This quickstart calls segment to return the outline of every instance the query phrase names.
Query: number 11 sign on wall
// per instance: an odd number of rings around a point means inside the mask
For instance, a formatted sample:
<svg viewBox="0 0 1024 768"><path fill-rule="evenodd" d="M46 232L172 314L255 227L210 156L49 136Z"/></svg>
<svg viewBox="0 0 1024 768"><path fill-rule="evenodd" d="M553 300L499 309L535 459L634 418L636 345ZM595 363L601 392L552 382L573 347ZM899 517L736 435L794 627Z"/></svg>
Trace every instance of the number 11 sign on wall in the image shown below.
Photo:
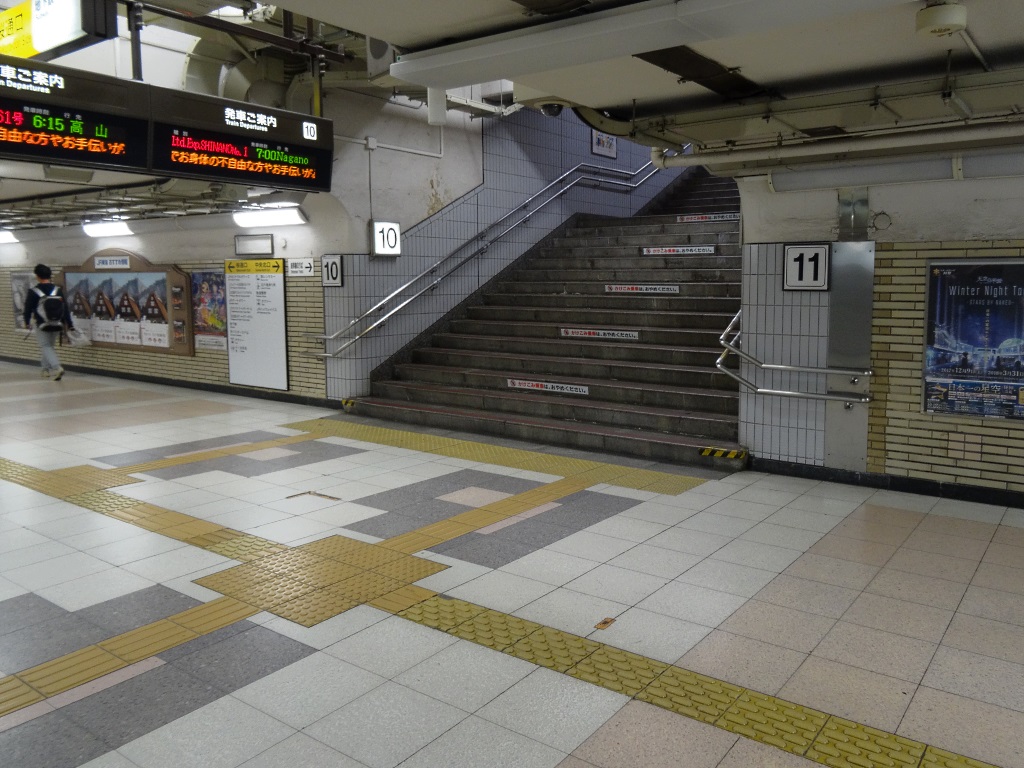
<svg viewBox="0 0 1024 768"><path fill-rule="evenodd" d="M784 290L802 290L825 291L829 290L829 263L830 247L828 243L785 245Z"/></svg>

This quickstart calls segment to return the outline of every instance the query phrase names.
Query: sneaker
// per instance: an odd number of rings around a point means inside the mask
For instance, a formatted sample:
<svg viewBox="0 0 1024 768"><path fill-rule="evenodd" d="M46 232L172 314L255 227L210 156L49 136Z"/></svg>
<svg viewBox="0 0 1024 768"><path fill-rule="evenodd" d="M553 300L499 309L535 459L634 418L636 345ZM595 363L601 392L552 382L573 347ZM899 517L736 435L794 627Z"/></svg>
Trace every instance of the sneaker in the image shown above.
<svg viewBox="0 0 1024 768"><path fill-rule="evenodd" d="M53 378L54 381L60 381L64 375L65 371L62 367L58 367Z"/></svg>
<svg viewBox="0 0 1024 768"><path fill-rule="evenodd" d="M41 377L45 379L50 378L51 374L50 370L48 369L43 369L41 372Z"/></svg>

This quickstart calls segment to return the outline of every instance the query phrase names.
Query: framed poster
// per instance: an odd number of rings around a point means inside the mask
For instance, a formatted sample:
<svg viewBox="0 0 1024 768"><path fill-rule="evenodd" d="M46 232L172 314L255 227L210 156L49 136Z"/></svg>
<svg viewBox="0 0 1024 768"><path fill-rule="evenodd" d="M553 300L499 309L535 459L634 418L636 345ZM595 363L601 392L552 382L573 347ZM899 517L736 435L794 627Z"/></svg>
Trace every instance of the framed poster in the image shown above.
<svg viewBox="0 0 1024 768"><path fill-rule="evenodd" d="M193 315L193 329L196 349L218 350L227 351L227 318L225 277L222 271L198 271L191 274L191 291Z"/></svg>
<svg viewBox="0 0 1024 768"><path fill-rule="evenodd" d="M608 157L613 159L617 158L617 137L613 135L605 133L592 129L592 137L591 150L592 154Z"/></svg>
<svg viewBox="0 0 1024 768"><path fill-rule="evenodd" d="M23 314L28 291L38 283L38 280L32 272L11 272L11 282L12 298L14 310L14 328L24 330Z"/></svg>
<svg viewBox="0 0 1024 768"><path fill-rule="evenodd" d="M1024 419L1024 261L1014 260L933 261L928 264L928 301L923 372L924 410L930 413Z"/></svg>

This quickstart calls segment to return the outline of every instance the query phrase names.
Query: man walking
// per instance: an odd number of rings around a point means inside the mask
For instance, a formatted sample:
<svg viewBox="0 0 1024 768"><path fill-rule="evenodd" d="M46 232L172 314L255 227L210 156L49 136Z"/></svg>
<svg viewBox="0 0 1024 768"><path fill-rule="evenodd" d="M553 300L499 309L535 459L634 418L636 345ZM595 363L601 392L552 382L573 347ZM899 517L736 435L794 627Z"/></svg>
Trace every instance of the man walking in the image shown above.
<svg viewBox="0 0 1024 768"><path fill-rule="evenodd" d="M73 330L73 322L61 288L51 282L52 270L44 264L38 264L33 271L40 283L28 291L24 304L23 320L26 328L30 328L34 318L36 326L36 337L40 348L42 372L43 378L53 377L54 381L59 381L65 375L56 352L55 346L65 328Z"/></svg>

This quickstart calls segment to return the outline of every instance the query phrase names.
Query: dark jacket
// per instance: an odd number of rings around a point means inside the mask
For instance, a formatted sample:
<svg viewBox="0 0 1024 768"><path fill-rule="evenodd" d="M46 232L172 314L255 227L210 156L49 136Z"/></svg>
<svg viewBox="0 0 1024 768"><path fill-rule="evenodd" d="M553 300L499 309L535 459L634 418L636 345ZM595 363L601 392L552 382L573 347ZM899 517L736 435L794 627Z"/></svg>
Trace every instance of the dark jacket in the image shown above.
<svg viewBox="0 0 1024 768"><path fill-rule="evenodd" d="M52 283L38 283L34 288L29 290L26 297L23 314L23 318L26 327L31 327L31 321L34 317L37 326L45 320L37 311L41 300L34 289L38 288L48 295L55 293L63 297L63 292L60 287ZM73 323L70 311L65 300L64 307L63 323L68 329L73 328Z"/></svg>

